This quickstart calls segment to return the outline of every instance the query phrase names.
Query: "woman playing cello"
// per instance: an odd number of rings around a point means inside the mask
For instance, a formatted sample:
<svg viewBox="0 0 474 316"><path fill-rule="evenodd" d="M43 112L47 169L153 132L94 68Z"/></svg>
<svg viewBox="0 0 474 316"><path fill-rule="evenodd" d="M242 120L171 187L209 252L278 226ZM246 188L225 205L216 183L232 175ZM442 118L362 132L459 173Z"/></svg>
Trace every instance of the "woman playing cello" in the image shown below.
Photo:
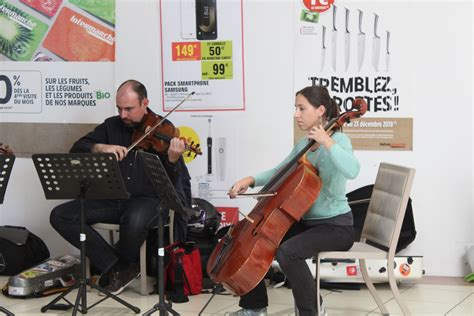
<svg viewBox="0 0 474 316"><path fill-rule="evenodd" d="M307 133L305 137L298 142L285 160L279 165L272 169L241 179L234 184L229 191L229 197L234 198L239 194L246 192L249 187L265 185L274 173L304 147L308 143L308 139L313 139L318 143L307 153L306 157L316 168L322 181L321 191L317 199L302 219L291 227L284 237L276 253L276 258L282 270L292 285L293 296L300 316L316 315L316 297L314 280L305 260L322 251L344 251L350 249L354 242L353 223L353 217L345 195L347 179L355 179L359 172L359 163L353 154L350 138L337 129L331 136L325 131L324 126L329 120L338 116L338 106L330 96L326 88L321 86L310 86L296 92L294 117L299 127ZM268 300L265 284L263 279L255 288L240 298L239 306L243 309L227 314L233 316L265 316ZM318 315L325 315L324 307L322 307Z"/></svg>

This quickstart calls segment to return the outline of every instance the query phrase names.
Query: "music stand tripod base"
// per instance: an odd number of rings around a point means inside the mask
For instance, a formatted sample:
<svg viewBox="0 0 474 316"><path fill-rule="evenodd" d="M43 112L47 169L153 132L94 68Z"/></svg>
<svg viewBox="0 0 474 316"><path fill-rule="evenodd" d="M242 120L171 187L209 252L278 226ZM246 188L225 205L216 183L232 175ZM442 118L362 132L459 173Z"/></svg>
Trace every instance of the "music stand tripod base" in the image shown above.
<svg viewBox="0 0 474 316"><path fill-rule="evenodd" d="M0 312L3 312L5 315L10 316L14 316L14 314L6 309L4 307L0 306Z"/></svg>
<svg viewBox="0 0 474 316"><path fill-rule="evenodd" d="M226 291L221 283L216 283L213 285L212 294L211 296L203 307L198 314L198 316L201 316L204 311L210 303L215 296L215 295L224 291Z"/></svg>
<svg viewBox="0 0 474 316"><path fill-rule="evenodd" d="M34 154L32 158L46 197L46 199L79 199L80 203L80 246L81 272L78 282L73 286L46 305L41 308L41 312L58 307L57 302L62 299L68 303L70 307L74 307L72 315L76 315L79 310L83 315L91 308L105 300L111 298L138 314L140 309L130 304L113 294L91 282L90 279L86 279L86 251L85 247L86 241L85 227L86 209L85 205L87 200L93 199L97 200L104 199L126 199L130 196L126 191L117 161L114 154L104 153L82 153L78 154ZM87 307L87 285L105 294L104 298ZM73 305L65 296L75 289L79 289Z"/></svg>

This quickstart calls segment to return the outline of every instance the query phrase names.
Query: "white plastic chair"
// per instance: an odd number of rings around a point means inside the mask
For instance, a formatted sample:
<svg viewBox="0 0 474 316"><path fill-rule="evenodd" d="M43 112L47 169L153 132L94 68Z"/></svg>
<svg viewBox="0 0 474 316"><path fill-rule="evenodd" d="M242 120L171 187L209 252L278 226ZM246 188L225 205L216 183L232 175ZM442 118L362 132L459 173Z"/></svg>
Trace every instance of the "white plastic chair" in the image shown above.
<svg viewBox="0 0 474 316"><path fill-rule="evenodd" d="M389 284L395 299L405 315L410 315L408 308L403 302L394 275L394 258L401 229L415 172L414 169L381 162L377 175L363 227L360 241L355 243L349 251L340 251L320 252L316 258L316 284L317 292L320 293L320 259L359 259L361 273L367 286L383 315L389 315L388 311L376 290L368 274L366 259L386 259ZM316 300L318 312L320 307L320 298L318 293Z"/></svg>
<svg viewBox="0 0 474 316"><path fill-rule="evenodd" d="M147 280L146 257L146 238L140 248L139 260L140 264L140 293L145 296L148 295ZM95 229L101 229L109 231L109 241L111 245L115 245L114 238L114 232L118 232L120 228L120 224L97 223L92 225L91 226ZM174 243L174 236L173 232L174 226L173 224L174 220L174 213L171 209L169 213L170 224L164 226L169 226L169 237L170 243ZM90 263L87 257L86 268L86 276L89 277L90 275Z"/></svg>

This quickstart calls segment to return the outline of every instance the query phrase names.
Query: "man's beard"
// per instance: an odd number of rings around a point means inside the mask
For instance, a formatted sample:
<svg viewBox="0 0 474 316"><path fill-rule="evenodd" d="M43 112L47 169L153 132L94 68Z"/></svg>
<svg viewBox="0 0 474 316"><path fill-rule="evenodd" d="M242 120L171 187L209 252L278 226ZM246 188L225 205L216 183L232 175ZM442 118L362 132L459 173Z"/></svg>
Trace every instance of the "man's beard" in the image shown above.
<svg viewBox="0 0 474 316"><path fill-rule="evenodd" d="M123 121L122 119L122 123L128 128L134 128L138 127L140 123L139 122L127 121Z"/></svg>

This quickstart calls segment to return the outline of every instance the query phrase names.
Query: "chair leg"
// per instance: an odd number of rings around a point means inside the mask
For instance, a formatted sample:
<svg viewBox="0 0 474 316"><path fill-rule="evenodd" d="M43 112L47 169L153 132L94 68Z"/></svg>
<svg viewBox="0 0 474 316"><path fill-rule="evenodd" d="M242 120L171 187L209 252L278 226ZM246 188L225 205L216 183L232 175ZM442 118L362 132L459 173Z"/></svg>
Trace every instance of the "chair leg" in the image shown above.
<svg viewBox="0 0 474 316"><path fill-rule="evenodd" d="M412 315L407 307L403 302L398 287L396 283L394 272L394 262L392 257L391 261L389 258L387 267L388 277L390 287L395 299L397 302L404 315Z"/></svg>
<svg viewBox="0 0 474 316"><path fill-rule="evenodd" d="M109 240L112 247L115 247L114 236L114 232L113 230L109 230Z"/></svg>
<svg viewBox="0 0 474 316"><path fill-rule="evenodd" d="M315 280L316 298L316 315L319 315L321 303L320 300L320 283L319 262L319 258L317 255L313 258L315 259L316 267L315 266L316 272L315 271L316 276ZM294 308L295 306L295 316L299 316L299 311L295 301Z"/></svg>
<svg viewBox="0 0 474 316"><path fill-rule="evenodd" d="M320 260L319 256L320 255L316 256L316 266L315 270L316 276L315 282L316 282L315 286L316 290L316 312L318 316L319 314L321 309L320 294Z"/></svg>
<svg viewBox="0 0 474 316"><path fill-rule="evenodd" d="M146 239L142 244L140 248L140 273L141 273L140 277L140 281L141 287L140 285L141 290L141 294L145 296L148 295L147 283L147 279L146 258Z"/></svg>
<svg viewBox="0 0 474 316"><path fill-rule="evenodd" d="M385 306L383 302L377 292L368 274L368 271L365 259L359 259L360 270L364 280L372 296L376 302L377 305L381 311L383 315L389 315L388 311Z"/></svg>

